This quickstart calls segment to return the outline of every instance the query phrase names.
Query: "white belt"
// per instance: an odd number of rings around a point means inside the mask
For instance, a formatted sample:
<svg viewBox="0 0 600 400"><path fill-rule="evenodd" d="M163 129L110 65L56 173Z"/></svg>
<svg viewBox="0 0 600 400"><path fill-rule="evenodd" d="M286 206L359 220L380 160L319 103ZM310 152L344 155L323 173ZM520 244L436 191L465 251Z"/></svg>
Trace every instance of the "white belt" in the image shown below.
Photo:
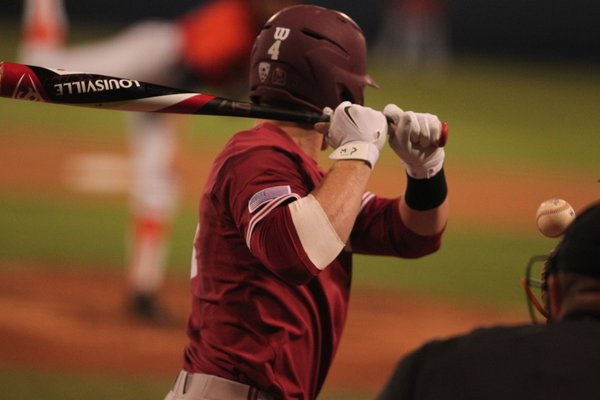
<svg viewBox="0 0 600 400"><path fill-rule="evenodd" d="M182 370L179 374L175 383L171 391L164 400L273 400L273 397L253 387L237 382L219 377L200 373L192 373Z"/></svg>

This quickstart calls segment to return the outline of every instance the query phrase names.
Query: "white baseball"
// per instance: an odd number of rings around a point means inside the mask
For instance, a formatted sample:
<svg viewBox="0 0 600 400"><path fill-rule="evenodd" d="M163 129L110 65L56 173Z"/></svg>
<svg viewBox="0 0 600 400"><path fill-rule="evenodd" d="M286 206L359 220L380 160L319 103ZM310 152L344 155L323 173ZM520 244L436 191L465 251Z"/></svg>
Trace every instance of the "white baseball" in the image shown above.
<svg viewBox="0 0 600 400"><path fill-rule="evenodd" d="M555 238L563 234L575 217L575 212L569 203L562 199L555 198L547 200L541 203L536 212L536 221L539 231L544 235L551 238Z"/></svg>

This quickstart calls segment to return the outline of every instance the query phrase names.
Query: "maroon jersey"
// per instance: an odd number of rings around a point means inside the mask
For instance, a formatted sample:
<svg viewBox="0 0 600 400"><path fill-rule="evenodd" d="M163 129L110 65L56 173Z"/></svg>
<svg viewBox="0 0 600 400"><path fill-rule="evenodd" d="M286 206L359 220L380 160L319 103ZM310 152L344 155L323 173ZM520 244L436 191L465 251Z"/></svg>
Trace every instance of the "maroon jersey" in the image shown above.
<svg viewBox="0 0 600 400"><path fill-rule="evenodd" d="M322 272L312 263L302 247L287 204L309 194L322 180L324 173L284 132L274 125L266 123L233 136L215 161L200 202L200 221L194 244L194 259L192 271L192 309L188 324L189 343L186 347L184 369L190 372L206 373L241 382L286 399L315 399L320 391L338 346L346 319L352 267L350 247L355 252L415 257L435 251L440 245L440 236L424 237L416 235L403 226L398 211L398 199L389 200L366 194L349 246Z"/></svg>

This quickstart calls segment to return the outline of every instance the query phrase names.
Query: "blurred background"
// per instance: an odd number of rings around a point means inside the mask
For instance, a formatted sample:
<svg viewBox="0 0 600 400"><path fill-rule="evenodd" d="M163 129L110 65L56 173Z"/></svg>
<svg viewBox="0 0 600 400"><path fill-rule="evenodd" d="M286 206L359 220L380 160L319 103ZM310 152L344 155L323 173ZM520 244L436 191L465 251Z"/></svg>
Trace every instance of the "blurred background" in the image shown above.
<svg viewBox="0 0 600 400"><path fill-rule="evenodd" d="M450 137L446 151L451 215L442 249L430 258L408 261L358 256L347 333L321 398L372 399L398 357L425 341L489 324L529 321L519 280L530 257L549 252L558 240L541 236L535 225L535 208L547 198L564 197L577 211L600 198L600 112L600 25L596 22L600 3L580 0L550 2L505 0L469 1L385 0L354 2L332 0L307 2L343 10L362 26L370 44L370 74L382 88L367 90L367 104L378 109L393 101L405 109L435 113L450 124ZM172 326L159 328L131 321L122 309L129 209L127 189L131 184L127 123L122 113L0 99L0 386L6 398L35 399L163 398L180 364L188 302L187 284L197 202L212 158L234 132L252 125L249 119L200 116L181 116L181 146L176 161L183 188L168 253L166 285L160 294L178 321ZM70 46L109 37L139 19L174 19L204 2L200 1L67 1ZM23 3L12 0L0 12L0 61L18 61ZM394 197L402 193L405 173L393 153L386 148L374 174L372 190ZM230 96L231 89L216 85L203 88L207 93ZM232 94L245 100L243 86Z"/></svg>
<svg viewBox="0 0 600 400"><path fill-rule="evenodd" d="M515 0L487 0L474 2L466 0L432 0L426 1L411 1L416 4L443 4L446 9L445 15L446 21L451 28L450 44L455 53L471 53L492 55L505 54L557 60L574 57L580 60L598 60L600 56L600 28L596 22L596 17L600 11L600 3L584 0L560 0L549 3L538 0L521 1ZM137 2L125 2L114 0L107 0L100 3L85 1L67 1L68 11L74 21L118 27L145 18L174 18L207 1L183 0L172 2L161 0L145 1L142 8ZM357 21L371 41L381 33L382 19L403 0L376 0L367 2L336 0L311 1L310 3L345 11ZM21 1L12 1L5 4L2 14L4 18L17 20L21 17Z"/></svg>

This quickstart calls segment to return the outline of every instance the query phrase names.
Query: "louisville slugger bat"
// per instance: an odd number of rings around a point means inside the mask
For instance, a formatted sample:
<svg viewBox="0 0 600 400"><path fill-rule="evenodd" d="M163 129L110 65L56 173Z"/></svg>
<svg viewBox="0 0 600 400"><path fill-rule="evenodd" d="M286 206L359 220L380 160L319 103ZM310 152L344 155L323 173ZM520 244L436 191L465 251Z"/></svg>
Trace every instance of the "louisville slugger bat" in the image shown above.
<svg viewBox="0 0 600 400"><path fill-rule="evenodd" d="M328 115L303 111L288 110L241 101L154 84L136 80L103 75L47 68L4 61L0 63L0 97L113 110L145 112L170 113L260 118L311 124L330 121ZM437 146L442 147L446 144L448 133L448 125L442 122L442 134Z"/></svg>

